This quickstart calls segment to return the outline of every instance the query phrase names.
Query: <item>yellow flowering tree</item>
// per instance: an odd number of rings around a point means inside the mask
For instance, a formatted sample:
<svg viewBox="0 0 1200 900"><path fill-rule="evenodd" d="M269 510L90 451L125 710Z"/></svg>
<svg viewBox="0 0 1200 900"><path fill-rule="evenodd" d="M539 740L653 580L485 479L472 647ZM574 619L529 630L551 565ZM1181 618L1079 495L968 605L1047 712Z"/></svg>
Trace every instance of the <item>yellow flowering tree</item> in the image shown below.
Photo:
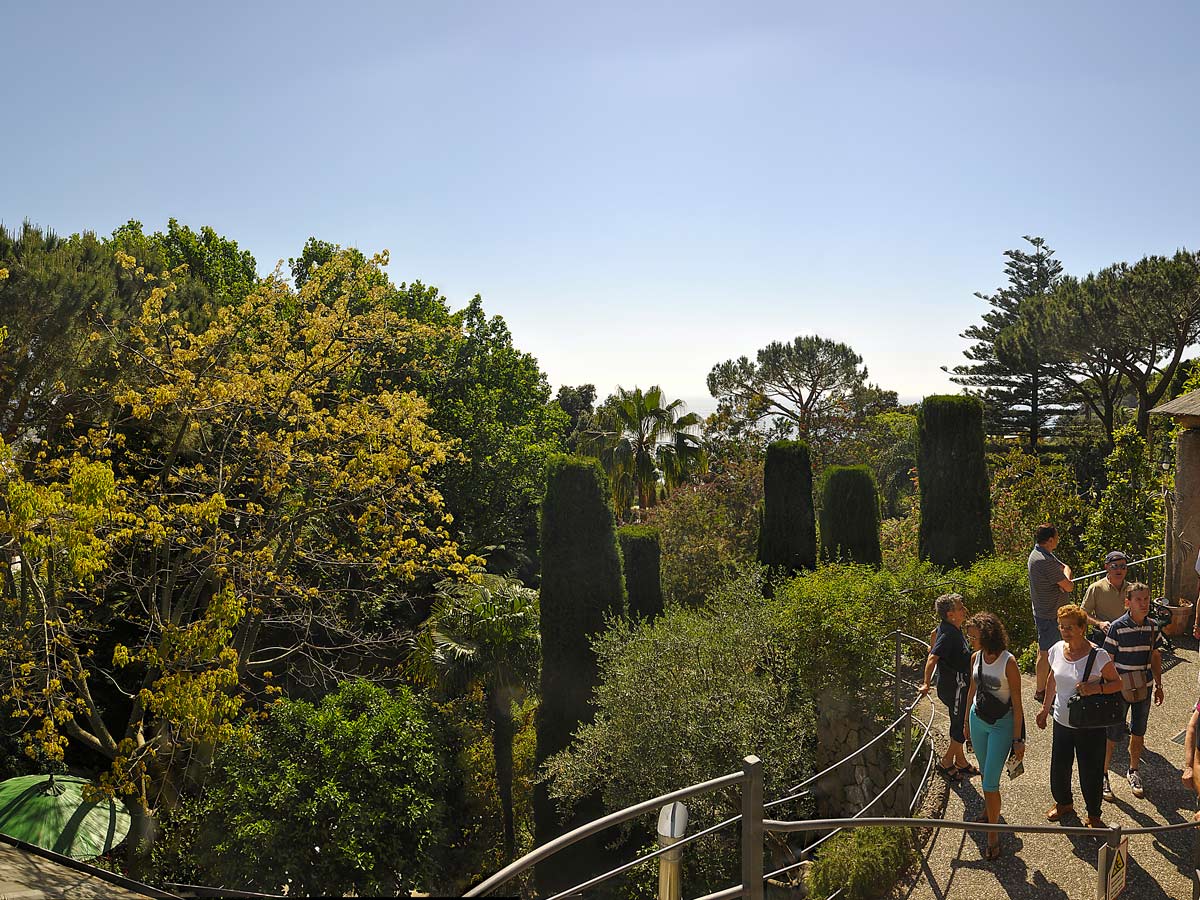
<svg viewBox="0 0 1200 900"><path fill-rule="evenodd" d="M296 292L278 277L266 279L242 300L222 307L204 328L191 330L170 307L170 278L142 271L131 257L118 255L120 264L145 287L140 315L125 328L93 335L112 351L117 380L95 386L85 422L67 430L69 446L49 446L32 439L13 448L0 445L0 545L9 555L0 628L0 686L6 706L24 723L29 752L60 758L70 738L112 761L101 783L134 807L142 847L154 836L156 811L175 802L190 773L206 764L215 745L238 736L249 692L270 695L272 671L298 678L335 680L396 639L369 626L380 608L419 582L468 575L449 532L450 519L428 475L456 451L427 422L428 406L407 387L421 367L429 329L369 301L379 280L336 259Z"/></svg>

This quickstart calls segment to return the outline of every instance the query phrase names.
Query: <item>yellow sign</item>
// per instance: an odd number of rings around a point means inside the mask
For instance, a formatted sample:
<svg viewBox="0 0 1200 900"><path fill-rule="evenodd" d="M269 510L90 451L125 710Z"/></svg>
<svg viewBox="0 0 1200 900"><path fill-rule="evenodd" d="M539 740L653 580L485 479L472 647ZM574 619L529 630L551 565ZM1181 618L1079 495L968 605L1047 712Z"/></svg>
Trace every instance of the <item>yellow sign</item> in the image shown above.
<svg viewBox="0 0 1200 900"><path fill-rule="evenodd" d="M1128 868L1128 837L1124 836L1112 856L1108 871L1106 900L1115 900L1123 891L1125 887Z"/></svg>

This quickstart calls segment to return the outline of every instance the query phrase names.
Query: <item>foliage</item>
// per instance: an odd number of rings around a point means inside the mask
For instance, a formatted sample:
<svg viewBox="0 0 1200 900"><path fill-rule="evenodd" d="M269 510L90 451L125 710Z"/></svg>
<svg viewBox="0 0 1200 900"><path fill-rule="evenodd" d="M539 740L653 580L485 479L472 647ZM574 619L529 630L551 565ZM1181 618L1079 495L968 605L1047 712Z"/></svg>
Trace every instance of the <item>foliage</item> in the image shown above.
<svg viewBox="0 0 1200 900"><path fill-rule="evenodd" d="M341 895L346 892L392 895L419 887L427 880L443 817L438 759L427 718L410 691L402 686L394 692L361 681L344 683L315 707L304 701L278 701L254 730L249 746L230 745L219 754L200 803L202 809L194 853L206 883L233 884L243 889L275 893L286 885L290 894Z"/></svg>
<svg viewBox="0 0 1200 900"><path fill-rule="evenodd" d="M624 577L628 598L630 617L655 618L663 612L663 596L661 582L661 545L659 531L651 526L623 526L617 532L622 555Z"/></svg>
<svg viewBox="0 0 1200 900"><path fill-rule="evenodd" d="M596 721L580 728L572 745L547 762L551 794L568 803L600 790L606 809L613 810L742 768L743 757L753 752L763 760L767 796L779 796L807 772L812 728L810 707L797 676L798 655L773 604L763 599L760 578L748 575L716 591L704 608L670 606L659 620L617 623L596 642L602 678L596 692ZM737 832L727 829L716 834L703 854L685 854L686 895L724 887L737 878ZM695 797L688 801L690 833L739 812L737 791Z"/></svg>
<svg viewBox="0 0 1200 900"><path fill-rule="evenodd" d="M568 416L569 421L563 444L566 451L572 453L579 452L586 433L593 427L594 403L597 395L595 385L589 383L576 386L561 385L553 402Z"/></svg>
<svg viewBox="0 0 1200 900"><path fill-rule="evenodd" d="M800 441L779 441L768 446L763 478L764 502L758 549L758 560L766 566L789 572L816 568L816 534L812 490L812 471L808 445Z"/></svg>
<svg viewBox="0 0 1200 900"><path fill-rule="evenodd" d="M718 402L718 415L733 422L751 425L768 422L777 430L784 425L785 435L792 433L809 444L820 455L858 435L871 416L897 407L896 394L868 383L868 373L860 357L849 346L815 335L797 337L790 343L774 342L759 350L755 362L744 356L714 365L707 378L708 390ZM823 457L817 462L820 468L827 462Z"/></svg>
<svg viewBox="0 0 1200 900"><path fill-rule="evenodd" d="M1010 650L1015 654L1036 636L1033 627L1029 598L1026 550L1017 557L1006 558L995 556L984 557L967 569L953 570L947 574L953 585L942 590L951 588L962 593L969 608L974 612L986 610L995 613L1005 625L1009 635Z"/></svg>
<svg viewBox="0 0 1200 900"><path fill-rule="evenodd" d="M699 603L713 590L741 570L755 566L756 551L763 493L763 467L761 461L749 459L716 465L699 483L681 486L651 512L646 521L660 531L662 590L667 603Z"/></svg>
<svg viewBox="0 0 1200 900"><path fill-rule="evenodd" d="M1085 562L1100 565L1109 550L1122 550L1133 560L1154 555L1162 539L1165 515L1158 474L1147 453L1145 441L1133 427L1125 426L1114 434L1114 448L1105 461L1107 485L1083 534Z"/></svg>
<svg viewBox="0 0 1200 900"><path fill-rule="evenodd" d="M897 828L868 827L848 830L836 835L823 845L809 874L808 885L813 897L826 898L839 891L846 900L876 900L888 894L898 878L915 861L915 853L906 830Z"/></svg>
<svg viewBox="0 0 1200 900"><path fill-rule="evenodd" d="M920 512L919 508L916 507L906 516L884 520L881 524L880 537L882 564L890 571L899 571L919 558L918 546L919 542Z"/></svg>
<svg viewBox="0 0 1200 900"><path fill-rule="evenodd" d="M991 524L997 555L1004 557L1026 556L1032 547L1034 528L1043 523L1053 523L1060 532L1060 544L1055 553L1073 568L1080 563L1077 541L1088 521L1088 505L1071 468L1042 456L1032 456L1013 446L1008 453L994 461L991 476Z"/></svg>
<svg viewBox="0 0 1200 900"><path fill-rule="evenodd" d="M943 567L968 565L994 549L990 525L990 499L982 422L983 404L974 397L936 395L925 398L918 414L918 461L921 513L919 539L920 557Z"/></svg>
<svg viewBox="0 0 1200 900"><path fill-rule="evenodd" d="M877 566L881 564L879 504L878 491L870 468L866 466L830 467L821 478L823 499L820 518L821 554L825 560L842 560Z"/></svg>
<svg viewBox="0 0 1200 900"><path fill-rule="evenodd" d="M1021 320L1021 309L1042 303L1061 281L1062 265L1042 238L1025 236L1033 251L1005 250L1007 284L991 295L975 294L993 308L983 315L983 323L967 329L961 337L977 342L963 353L971 363L952 368L952 380L979 393L985 402L987 428L990 434L1006 435L1015 432L1024 434L1030 454L1038 452L1039 439L1049 430L1055 418L1064 412L1065 397L1062 385L1049 376L1049 336L1040 319L1028 319L1023 330L1014 328Z"/></svg>
<svg viewBox="0 0 1200 900"><path fill-rule="evenodd" d="M620 387L595 413L592 429L585 434L583 444L585 452L600 459L611 483L614 509L623 514L636 500L641 511L657 504L660 479L665 494L706 470L707 458L697 433L701 420L696 413L685 413L682 400L664 402L663 390L657 385L644 392L639 388L628 390Z"/></svg>
<svg viewBox="0 0 1200 900"><path fill-rule="evenodd" d="M905 407L899 410L883 412L869 417L857 439L849 443L839 455L851 464L863 463L869 466L878 485L883 517L896 517L909 513L914 506L915 484L913 478L917 462L916 421L915 407Z"/></svg>
<svg viewBox="0 0 1200 900"><path fill-rule="evenodd" d="M409 391L361 388L362 372L379 371L381 358L401 359L415 327L382 308L350 316L352 293L362 285L351 276L329 304L321 298L322 278L312 278L298 296L277 280L262 283L244 301L222 306L202 330L192 330L167 306L171 283L120 256L127 276L142 283L140 313L115 339L124 361L118 382L96 386L94 409L70 446L32 445L1 473L0 535L22 560L21 577L4 584L3 694L20 715L31 717L31 743L56 757L69 737L111 761L103 786L127 797L143 825L184 790L188 767L202 766L216 744L233 737L247 690L264 690L273 670L283 667L291 679L328 681L357 663L355 653L390 645L364 625L416 583L467 573L428 475L448 454L446 443L427 425L428 406Z"/></svg>
<svg viewBox="0 0 1200 900"><path fill-rule="evenodd" d="M427 684L439 686L452 697L477 685L482 688L485 701L485 718L493 742L496 784L500 799L505 855L512 858L516 842L512 790L513 771L512 744L514 731L513 708L536 683L540 657L537 592L501 577L486 575L471 583L447 582L440 586L439 598L414 643L408 668Z"/></svg>
<svg viewBox="0 0 1200 900"><path fill-rule="evenodd" d="M540 631L542 639L541 704L538 714L537 758L539 765L566 746L578 725L592 720L592 692L599 680L596 655L590 641L606 628L606 620L625 613L625 593L607 481L597 460L558 455L550 458L541 524L543 572L540 609ZM583 861L592 842L584 841L573 852L556 859L555 873L540 867L537 873L539 891L569 879ZM539 846L560 832L557 814L543 786L535 792L535 828Z"/></svg>

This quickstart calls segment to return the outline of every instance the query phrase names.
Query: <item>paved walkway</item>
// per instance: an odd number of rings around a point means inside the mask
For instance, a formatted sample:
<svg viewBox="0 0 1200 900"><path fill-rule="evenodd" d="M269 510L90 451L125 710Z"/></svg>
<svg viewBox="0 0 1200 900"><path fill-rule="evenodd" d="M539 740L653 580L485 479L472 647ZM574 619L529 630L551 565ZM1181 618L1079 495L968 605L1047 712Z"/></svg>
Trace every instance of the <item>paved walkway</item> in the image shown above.
<svg viewBox="0 0 1200 900"><path fill-rule="evenodd" d="M899 900L990 900L1003 897L1090 900L1095 896L1099 839L1048 834L1003 835L1003 857L992 863L982 858L986 834L945 829L932 833L921 850L920 872L911 883L900 886L893 896ZM1124 777L1128 756L1122 746L1114 753L1112 783L1117 801L1104 803L1104 822L1136 828L1187 821L1196 807L1196 796L1184 789L1180 777L1183 747L1172 740L1186 725L1197 698L1197 651L1189 637L1168 661L1164 679L1165 704L1152 710L1141 766L1146 798L1133 798ZM1139 900L1177 900L1191 897L1191 855L1194 832L1190 829L1156 836L1130 836L1130 865L1125 896ZM1014 781L1002 778L1002 821L1014 824L1045 824L1044 812L1053 803L1049 790L1050 729L1038 731L1032 713L1027 712L1028 738L1024 775ZM948 819L972 819L984 813L979 777L947 786L937 775L923 814ZM1024 695L1032 704L1033 678L1026 677ZM939 706L935 727L946 728L944 708ZM1076 808L1084 810L1076 779ZM1063 824L1082 825L1082 821L1072 820Z"/></svg>

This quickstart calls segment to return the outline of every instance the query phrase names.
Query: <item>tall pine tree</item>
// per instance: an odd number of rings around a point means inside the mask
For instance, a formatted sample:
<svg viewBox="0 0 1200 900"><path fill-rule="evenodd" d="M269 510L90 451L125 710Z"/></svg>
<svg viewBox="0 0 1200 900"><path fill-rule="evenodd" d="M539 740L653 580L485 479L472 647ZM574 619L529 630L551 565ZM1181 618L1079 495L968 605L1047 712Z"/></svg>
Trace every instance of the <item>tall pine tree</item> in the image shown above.
<svg viewBox="0 0 1200 900"><path fill-rule="evenodd" d="M1052 356L1045 333L1021 319L1022 306L1043 303L1062 279L1062 265L1041 237L1023 236L1033 250L1005 250L1007 285L990 295L976 293L993 308L983 315L983 322L964 331L961 337L977 342L963 353L972 362L949 369L953 380L985 401L985 425L989 433L999 435L1022 434L1030 453L1037 453L1039 439L1051 431L1055 418L1069 411L1067 391L1061 380L1052 376Z"/></svg>

